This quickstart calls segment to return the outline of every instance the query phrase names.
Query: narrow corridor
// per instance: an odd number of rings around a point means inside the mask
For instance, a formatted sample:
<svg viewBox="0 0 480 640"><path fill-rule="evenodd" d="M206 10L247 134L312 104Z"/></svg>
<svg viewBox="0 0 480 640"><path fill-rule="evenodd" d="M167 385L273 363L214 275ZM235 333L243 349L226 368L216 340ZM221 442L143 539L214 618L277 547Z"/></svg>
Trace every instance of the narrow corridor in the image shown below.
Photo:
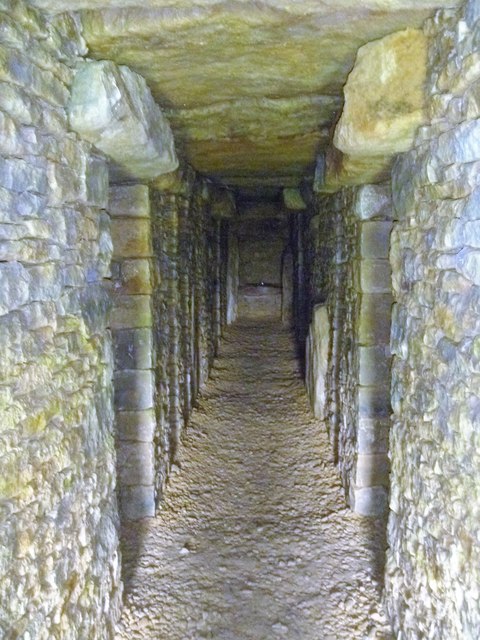
<svg viewBox="0 0 480 640"><path fill-rule="evenodd" d="M328 439L322 424L311 417L289 333L274 322L256 320L238 323L228 329L209 382L194 413L159 516L131 524L124 530L125 606L117 639L193 640L264 640L280 638L307 640L388 639L380 604L383 547L383 523L356 515L345 507L341 486L330 457Z"/></svg>

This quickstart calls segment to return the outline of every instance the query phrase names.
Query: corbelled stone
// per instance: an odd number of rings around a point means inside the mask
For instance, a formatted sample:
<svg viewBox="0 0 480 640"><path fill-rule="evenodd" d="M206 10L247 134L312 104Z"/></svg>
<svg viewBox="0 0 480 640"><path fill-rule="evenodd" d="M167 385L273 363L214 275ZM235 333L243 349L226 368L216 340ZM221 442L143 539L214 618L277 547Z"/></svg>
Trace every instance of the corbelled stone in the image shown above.
<svg viewBox="0 0 480 640"><path fill-rule="evenodd" d="M421 30L408 29L387 36L380 40L367 44L359 49L354 67L349 76L344 89L345 103L341 117L336 127L333 140L334 145L344 153L355 156L389 156L410 149L417 129L425 120L424 97L424 86L426 75L427 39Z"/></svg>
<svg viewBox="0 0 480 640"><path fill-rule="evenodd" d="M109 61L82 63L76 74L68 107L69 121L73 130L92 143L114 161L113 178L125 177L148 181L162 174L174 171L178 166L171 129L165 117L155 102L145 81L141 76L124 66L118 66Z"/></svg>

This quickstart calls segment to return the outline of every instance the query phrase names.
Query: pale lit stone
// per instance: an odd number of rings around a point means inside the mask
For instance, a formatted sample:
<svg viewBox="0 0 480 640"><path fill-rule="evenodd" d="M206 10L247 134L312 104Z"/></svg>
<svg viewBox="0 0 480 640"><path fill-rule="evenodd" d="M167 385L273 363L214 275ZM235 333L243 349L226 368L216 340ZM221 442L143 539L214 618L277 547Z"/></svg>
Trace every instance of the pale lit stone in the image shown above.
<svg viewBox="0 0 480 640"><path fill-rule="evenodd" d="M307 209L306 204L299 189L288 188L283 190L283 198L286 209L301 211Z"/></svg>
<svg viewBox="0 0 480 640"><path fill-rule="evenodd" d="M348 78L344 91L345 97L345 105L340 119L336 127L333 142L336 147L344 153L356 156L386 156L405 151L411 147L416 130L425 119L423 86L426 78L427 43L423 31L408 29L387 36L380 40L370 43L359 49L354 67Z"/></svg>
<svg viewBox="0 0 480 640"><path fill-rule="evenodd" d="M307 340L306 353L306 386L311 405L315 416L321 419L325 419L326 387L326 377L328 368L329 356L330 326L327 307L324 305L317 305L314 310Z"/></svg>
<svg viewBox="0 0 480 640"><path fill-rule="evenodd" d="M150 180L161 174L170 172L176 169L178 165L173 138L168 122L154 101L145 80L125 66L118 66L109 61L83 63L76 73L68 108L70 126L85 139L92 143L114 161L118 168L118 175L143 180Z"/></svg>

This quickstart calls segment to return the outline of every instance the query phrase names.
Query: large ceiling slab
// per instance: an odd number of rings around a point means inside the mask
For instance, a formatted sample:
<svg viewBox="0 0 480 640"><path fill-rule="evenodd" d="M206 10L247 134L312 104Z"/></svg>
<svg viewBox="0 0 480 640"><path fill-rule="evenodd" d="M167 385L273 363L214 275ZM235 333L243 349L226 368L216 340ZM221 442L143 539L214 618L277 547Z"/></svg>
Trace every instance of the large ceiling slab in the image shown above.
<svg viewBox="0 0 480 640"><path fill-rule="evenodd" d="M295 184L303 176L312 175L316 153L326 147L331 129L342 107L342 88L353 65L358 48L365 43L406 27L418 27L436 8L456 6L457 0L201 0L32 0L32 4L51 12L79 10L91 56L127 65L145 77L157 101L166 111L174 131L179 153L199 171L228 184L256 188Z"/></svg>

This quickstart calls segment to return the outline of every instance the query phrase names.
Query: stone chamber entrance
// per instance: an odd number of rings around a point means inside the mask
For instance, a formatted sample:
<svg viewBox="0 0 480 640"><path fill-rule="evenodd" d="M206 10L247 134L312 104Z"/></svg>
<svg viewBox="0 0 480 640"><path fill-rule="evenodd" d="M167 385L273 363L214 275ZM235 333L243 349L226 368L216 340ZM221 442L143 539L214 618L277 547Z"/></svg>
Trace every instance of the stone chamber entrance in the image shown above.
<svg viewBox="0 0 480 640"><path fill-rule="evenodd" d="M477 640L480 636L479 356L480 316L480 2L473 0L259 1L183 0L0 0L0 558L0 638L11 640L215 639L220 640Z"/></svg>

